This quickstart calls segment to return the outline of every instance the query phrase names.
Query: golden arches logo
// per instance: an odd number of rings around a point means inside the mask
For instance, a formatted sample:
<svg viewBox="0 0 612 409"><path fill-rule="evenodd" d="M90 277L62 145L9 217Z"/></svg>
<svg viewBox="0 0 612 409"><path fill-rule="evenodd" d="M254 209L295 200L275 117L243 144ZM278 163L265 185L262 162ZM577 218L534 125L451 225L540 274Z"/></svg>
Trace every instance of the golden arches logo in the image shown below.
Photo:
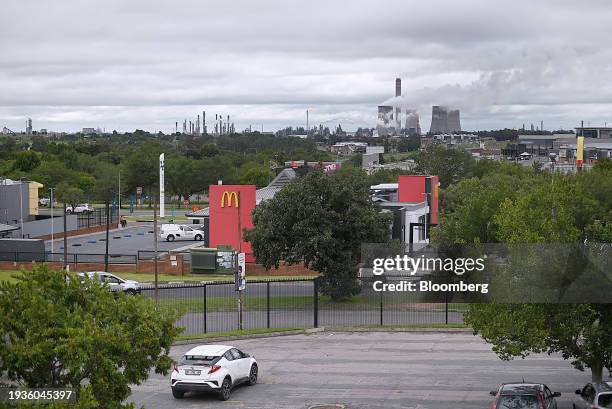
<svg viewBox="0 0 612 409"><path fill-rule="evenodd" d="M224 191L221 200L221 208L225 207L227 200L227 207L232 207L232 199L234 199L234 206L238 208L239 202L238 193L234 191L230 192L228 191Z"/></svg>

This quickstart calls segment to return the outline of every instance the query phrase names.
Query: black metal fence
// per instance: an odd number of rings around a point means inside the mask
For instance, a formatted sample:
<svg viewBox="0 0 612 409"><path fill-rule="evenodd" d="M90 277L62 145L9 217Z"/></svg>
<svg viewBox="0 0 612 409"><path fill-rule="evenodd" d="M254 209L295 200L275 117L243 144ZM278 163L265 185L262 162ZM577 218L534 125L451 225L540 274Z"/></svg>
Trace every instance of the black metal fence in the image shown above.
<svg viewBox="0 0 612 409"><path fill-rule="evenodd" d="M0 252L0 261L17 262L64 262L64 252L58 252ZM91 263L105 264L105 254L81 253L67 253L66 258L67 263L77 266L80 264ZM137 255L121 254L109 254L108 257L109 264L122 264L137 265Z"/></svg>
<svg viewBox="0 0 612 409"><path fill-rule="evenodd" d="M362 326L400 326L462 323L465 306L461 304L450 304L446 301L440 302L424 302L417 294L406 292L391 293L374 291L370 280L362 280L360 293L345 301L334 301L319 291L318 280L292 280L248 281L242 296L242 329L283 328L301 329L319 327ZM239 329L240 315L238 305L238 295L233 282L214 282L193 284L165 285L158 288L158 300L160 308L177 311L180 317L177 324L185 328L184 334L191 335L234 331ZM145 297L153 299L156 295L153 287L146 287L140 292Z"/></svg>
<svg viewBox="0 0 612 409"><path fill-rule="evenodd" d="M106 224L106 208L94 208L93 212L85 212L77 214L77 226L79 229L92 227L104 225ZM110 207L110 223L118 223L118 211Z"/></svg>

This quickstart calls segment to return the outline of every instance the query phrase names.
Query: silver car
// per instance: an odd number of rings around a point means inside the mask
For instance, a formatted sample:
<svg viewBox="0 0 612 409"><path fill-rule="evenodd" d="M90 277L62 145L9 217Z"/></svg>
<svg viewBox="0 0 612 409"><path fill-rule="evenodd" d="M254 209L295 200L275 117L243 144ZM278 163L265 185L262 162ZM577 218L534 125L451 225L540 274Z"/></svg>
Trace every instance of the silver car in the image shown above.
<svg viewBox="0 0 612 409"><path fill-rule="evenodd" d="M575 392L579 397L578 402L573 404L573 409L608 409L612 408L612 382L608 381L609 382L595 382L587 384L583 389L576 390Z"/></svg>
<svg viewBox="0 0 612 409"><path fill-rule="evenodd" d="M94 271L92 272L78 273L79 278L82 280L86 277L92 280L98 281L107 286L112 291L122 291L129 295L134 295L141 292L140 283L133 280L127 280L110 273L102 271Z"/></svg>

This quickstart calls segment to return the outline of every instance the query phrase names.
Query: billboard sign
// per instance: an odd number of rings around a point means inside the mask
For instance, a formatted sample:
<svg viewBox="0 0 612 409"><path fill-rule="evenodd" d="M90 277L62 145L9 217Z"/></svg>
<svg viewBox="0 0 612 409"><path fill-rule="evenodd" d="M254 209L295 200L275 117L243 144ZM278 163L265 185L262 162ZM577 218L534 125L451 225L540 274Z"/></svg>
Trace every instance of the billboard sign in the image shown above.
<svg viewBox="0 0 612 409"><path fill-rule="evenodd" d="M246 257L245 253L238 253L238 258L237 269L235 275L235 287L236 291L241 291L245 290L246 286Z"/></svg>

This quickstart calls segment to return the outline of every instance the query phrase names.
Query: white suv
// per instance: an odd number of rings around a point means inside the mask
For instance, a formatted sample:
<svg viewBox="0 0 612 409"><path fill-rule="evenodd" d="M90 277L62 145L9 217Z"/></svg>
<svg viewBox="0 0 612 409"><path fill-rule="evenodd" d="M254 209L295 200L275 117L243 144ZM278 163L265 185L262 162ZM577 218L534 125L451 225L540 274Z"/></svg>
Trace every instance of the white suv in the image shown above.
<svg viewBox="0 0 612 409"><path fill-rule="evenodd" d="M201 241L204 237L204 232L194 227L188 225L172 224L162 224L160 231L160 238L169 241L181 240L181 239Z"/></svg>
<svg viewBox="0 0 612 409"><path fill-rule="evenodd" d="M66 207L66 213L73 213L77 214L82 213L91 213L95 210L94 209L91 205L87 204L79 204L75 207L69 206Z"/></svg>
<svg viewBox="0 0 612 409"><path fill-rule="evenodd" d="M237 385L245 382L249 385L256 384L258 376L258 365L255 359L232 346L220 345L201 345L186 352L180 363L175 365L171 375L171 386L173 396L178 399L183 398L185 392L217 392L221 400L229 400L232 388Z"/></svg>
<svg viewBox="0 0 612 409"><path fill-rule="evenodd" d="M82 280L86 277L92 280L98 281L109 286L110 291L122 291L129 295L134 295L141 292L140 283L133 280L126 280L107 272L101 271L96 271L92 272L78 273L78 277Z"/></svg>

